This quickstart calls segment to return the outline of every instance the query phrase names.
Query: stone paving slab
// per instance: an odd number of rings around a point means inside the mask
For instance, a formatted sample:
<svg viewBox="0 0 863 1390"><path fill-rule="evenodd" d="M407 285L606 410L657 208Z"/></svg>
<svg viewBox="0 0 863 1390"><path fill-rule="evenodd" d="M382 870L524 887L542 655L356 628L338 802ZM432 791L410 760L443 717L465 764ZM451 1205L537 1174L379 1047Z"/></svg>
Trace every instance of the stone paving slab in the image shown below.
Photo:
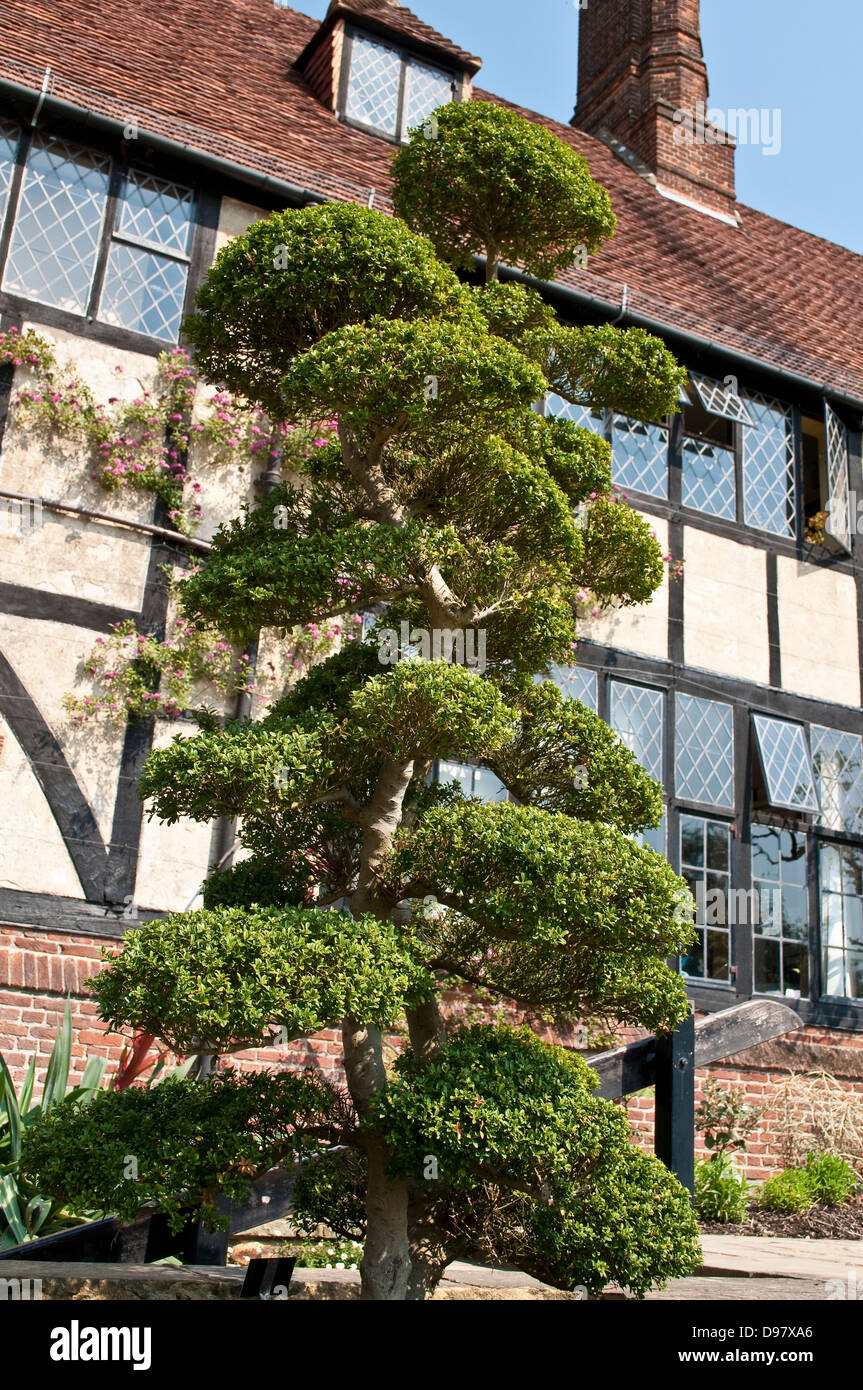
<svg viewBox="0 0 863 1390"><path fill-rule="evenodd" d="M825 1279L753 1277L693 1277L671 1281L664 1290L647 1294L645 1301L739 1301L754 1302L793 1301L809 1302L826 1300L831 1296Z"/></svg>
<svg viewBox="0 0 863 1390"><path fill-rule="evenodd" d="M705 1235L701 1238L704 1260L699 1275L729 1275L807 1279L845 1279L850 1271L857 1270L858 1281L863 1288L863 1240L841 1241L822 1239Z"/></svg>

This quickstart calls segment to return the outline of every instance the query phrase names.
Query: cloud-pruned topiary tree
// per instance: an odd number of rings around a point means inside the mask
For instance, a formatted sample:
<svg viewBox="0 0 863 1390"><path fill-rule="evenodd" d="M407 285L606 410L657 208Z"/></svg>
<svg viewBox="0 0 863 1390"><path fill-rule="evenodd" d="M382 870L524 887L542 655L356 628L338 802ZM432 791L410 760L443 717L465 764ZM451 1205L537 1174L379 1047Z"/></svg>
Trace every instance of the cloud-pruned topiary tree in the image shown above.
<svg viewBox="0 0 863 1390"><path fill-rule="evenodd" d="M178 1152L164 1156L177 1092L113 1100L32 1139L30 1153L71 1197L80 1171L81 1197L126 1211L175 1187L211 1194L309 1147L346 1146L347 1154L306 1166L299 1188L300 1211L364 1238L363 1296L376 1299L426 1298L458 1252L517 1262L565 1288L617 1279L637 1292L693 1267L698 1243L686 1193L658 1162L631 1149L620 1112L591 1094L592 1074L578 1058L523 1031L476 1025L446 1036L440 993L466 983L559 1020L598 1015L666 1030L688 1010L683 982L664 962L688 943L684 886L664 860L633 837L661 819L660 791L598 716L533 675L572 658L579 590L603 603L643 603L662 581L662 556L646 522L612 493L609 445L587 431L533 409L546 392L649 415L676 409L681 372L663 345L643 334L560 327L538 293L493 278L503 255L543 274L566 262L576 241L595 247L614 227L608 198L573 151L514 114L478 103L441 110L436 143L417 133L397 159L397 205L431 240L381 213L347 205L276 213L225 247L210 272L188 330L204 373L285 418L338 418L338 440L309 458L305 474L222 528L204 566L182 586L186 614L246 639L259 629L384 606L386 630L444 634L439 659L382 662L375 632L318 665L262 719L206 728L150 756L141 785L159 819L239 817L246 860L208 880L204 910L140 926L94 984L107 1023L144 1029L176 1048L218 1055L340 1027L347 1091L223 1077L192 1083L195 1115L212 1102L213 1154L188 1146L189 1125L176 1123ZM437 758L486 764L514 799L490 805L429 781ZM463 285L442 260L486 249L492 277L482 290ZM409 1044L394 1071L385 1065L384 1036L403 1022ZM486 664L462 665L456 635L482 633ZM113 1170L124 1146L138 1155L137 1187ZM102 1150L76 1166L73 1153L99 1133Z"/></svg>

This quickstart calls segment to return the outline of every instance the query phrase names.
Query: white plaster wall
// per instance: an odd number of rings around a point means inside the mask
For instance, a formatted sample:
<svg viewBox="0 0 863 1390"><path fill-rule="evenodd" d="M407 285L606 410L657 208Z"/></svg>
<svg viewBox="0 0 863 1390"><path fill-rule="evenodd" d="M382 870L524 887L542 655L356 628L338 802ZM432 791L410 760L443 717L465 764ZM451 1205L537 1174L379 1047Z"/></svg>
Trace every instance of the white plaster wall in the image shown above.
<svg viewBox="0 0 863 1390"><path fill-rule="evenodd" d="M222 197L220 213L216 236L216 250L217 254L231 239L241 234L254 222L270 215L268 211L229 197Z"/></svg>
<svg viewBox="0 0 863 1390"><path fill-rule="evenodd" d="M668 657L668 597L670 580L666 569L662 584L647 604L632 607L613 609L594 617L583 618L578 625L580 637L641 655L664 659ZM664 519L645 515L665 554L668 549L668 526Z"/></svg>
<svg viewBox="0 0 863 1390"><path fill-rule="evenodd" d="M854 577L818 566L809 565L781 555L778 559L778 604L783 687L796 693L849 706L858 706L861 700L856 592Z"/></svg>
<svg viewBox="0 0 863 1390"><path fill-rule="evenodd" d="M124 733L101 719L74 726L61 701L66 693L89 694L92 688L92 679L83 672L82 662L91 652L98 634L90 630L48 621L31 620L0 613L0 648L27 689L61 746L78 781L92 808L105 843L110 839Z"/></svg>
<svg viewBox="0 0 863 1390"><path fill-rule="evenodd" d="M199 824L183 818L175 826L166 826L155 820L149 821L145 815L142 829L135 900L137 906L176 911L195 910L201 906L200 888L207 873L214 824ZM187 725L180 726L159 722L156 728L153 748L166 747L174 736L195 736L197 728ZM149 804L145 802L145 814Z"/></svg>
<svg viewBox="0 0 863 1390"><path fill-rule="evenodd" d="M689 525L684 532L684 657L686 665L765 685L769 684L769 644L767 607L766 552L755 547L743 545Z"/></svg>
<svg viewBox="0 0 863 1390"><path fill-rule="evenodd" d="M7 724L0 717L0 733L5 737L0 762L0 804L4 808L0 827L0 887L35 893L50 893L83 900L84 893L55 821L34 772Z"/></svg>
<svg viewBox="0 0 863 1390"><path fill-rule="evenodd" d="M149 559L149 535L119 528L109 523L51 512L43 508L41 528L26 536L17 536L10 525L0 531L0 580L47 592L85 599L134 611L141 608Z"/></svg>

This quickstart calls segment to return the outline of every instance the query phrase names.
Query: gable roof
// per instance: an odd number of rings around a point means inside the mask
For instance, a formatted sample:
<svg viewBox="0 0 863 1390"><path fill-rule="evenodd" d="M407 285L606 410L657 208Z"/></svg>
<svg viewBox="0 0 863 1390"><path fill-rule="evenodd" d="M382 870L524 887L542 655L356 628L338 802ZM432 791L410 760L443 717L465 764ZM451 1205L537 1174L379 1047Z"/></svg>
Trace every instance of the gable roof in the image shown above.
<svg viewBox="0 0 863 1390"><path fill-rule="evenodd" d="M366 18L384 26L395 33L445 54L472 73L482 66L482 59L469 53L441 34L396 0L331 0L327 16L327 22L342 16L348 19L353 17Z"/></svg>
<svg viewBox="0 0 863 1390"><path fill-rule="evenodd" d="M246 168L299 185L323 197L366 202L373 187L377 206L387 206L392 144L344 124L314 96L295 64L320 27L314 19L260 0L145 0L131 9L125 0L4 0L9 22L0 36L0 78L37 93L48 65L53 73L51 92L84 109L138 121L142 136L162 133L192 152L216 154ZM619 229L583 271L571 270L558 277L563 286L608 305L621 306L626 285L629 311L671 331L690 334L723 351L741 354L816 384L828 394L863 404L863 257L739 204L739 228L663 198L600 140L516 106L512 108L546 126L586 157L593 176L610 190ZM477 90L479 99L502 100Z"/></svg>

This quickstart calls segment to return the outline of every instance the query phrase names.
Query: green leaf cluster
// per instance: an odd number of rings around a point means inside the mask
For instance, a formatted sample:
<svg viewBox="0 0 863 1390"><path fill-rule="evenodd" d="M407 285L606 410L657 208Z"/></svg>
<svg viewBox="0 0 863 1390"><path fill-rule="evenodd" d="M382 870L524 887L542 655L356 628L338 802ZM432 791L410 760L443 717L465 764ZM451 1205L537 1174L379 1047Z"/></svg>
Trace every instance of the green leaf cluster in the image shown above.
<svg viewBox="0 0 863 1390"><path fill-rule="evenodd" d="M193 1052L221 1053L269 1045L276 1029L284 1042L336 1026L346 1017L384 1029L394 1023L409 1004L431 996L433 985L416 944L392 925L368 914L354 919L343 912L296 908L281 909L220 907L148 922L129 935L122 950L91 983L102 1017L115 1029L126 1025L159 1037L181 1056Z"/></svg>
<svg viewBox="0 0 863 1390"><path fill-rule="evenodd" d="M251 1181L276 1165L296 1160L331 1138L337 1141L352 1122L351 1106L344 1096L315 1073L240 1074L227 1070L205 1081L169 1080L154 1088L97 1093L86 1107L73 1101L57 1106L29 1128L22 1149L22 1172L61 1203L110 1212L130 1220L150 1201L168 1213L171 1228L178 1232L198 1205L209 1229L227 1223L215 1204L217 1192L239 1201L246 1197Z"/></svg>
<svg viewBox="0 0 863 1390"><path fill-rule="evenodd" d="M396 213L412 228L430 238L440 257L463 269L472 269L472 257L486 253L492 260L503 259L545 280L574 260L579 246L592 253L614 231L615 219L607 192L591 178L585 159L541 124L526 121L514 111L493 103L474 100L469 103L452 103L436 111L437 139L428 139L423 128L415 130L394 161Z"/></svg>

